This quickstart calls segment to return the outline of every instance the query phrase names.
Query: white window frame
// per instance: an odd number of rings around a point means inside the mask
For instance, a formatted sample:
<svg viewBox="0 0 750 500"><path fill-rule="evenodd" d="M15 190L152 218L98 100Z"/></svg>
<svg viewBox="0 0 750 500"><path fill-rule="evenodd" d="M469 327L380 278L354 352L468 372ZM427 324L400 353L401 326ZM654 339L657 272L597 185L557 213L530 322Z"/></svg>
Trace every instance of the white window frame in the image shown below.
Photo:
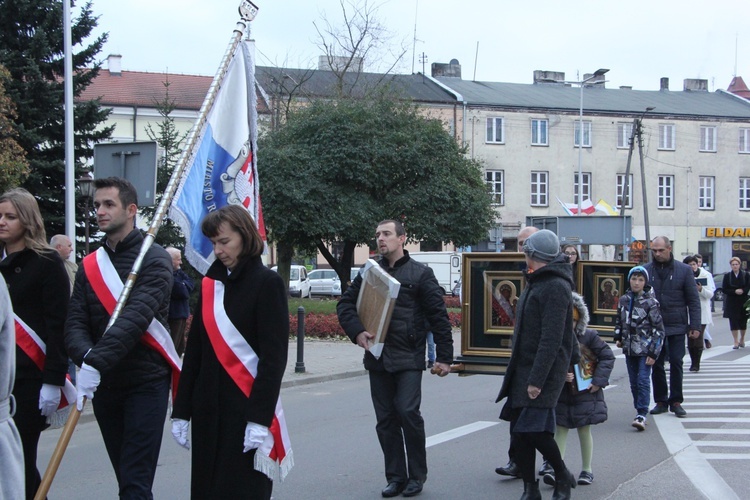
<svg viewBox="0 0 750 500"><path fill-rule="evenodd" d="M615 200L616 206L614 207L620 209L621 205L620 200L621 200L624 188L625 174L621 174L617 173L616 176L616 195ZM628 189L625 198L625 208L632 209L633 207L633 174L628 174Z"/></svg>
<svg viewBox="0 0 750 500"><path fill-rule="evenodd" d="M488 185L492 204L501 206L504 205L504 170L493 170L485 170L485 181Z"/></svg>
<svg viewBox="0 0 750 500"><path fill-rule="evenodd" d="M617 149L628 149L630 146L630 139L632 134L633 126L633 122L618 122L617 127Z"/></svg>
<svg viewBox="0 0 750 500"><path fill-rule="evenodd" d="M657 200L657 207L660 209L674 209L674 197L675 175L658 175Z"/></svg>
<svg viewBox="0 0 750 500"><path fill-rule="evenodd" d="M744 154L750 154L750 128L739 128L739 142L738 149L739 153Z"/></svg>
<svg viewBox="0 0 750 500"><path fill-rule="evenodd" d="M701 125L700 128L700 152L717 152L717 126L709 126Z"/></svg>
<svg viewBox="0 0 750 500"><path fill-rule="evenodd" d="M674 124L659 124L659 150L675 150L675 141L676 137L675 126Z"/></svg>
<svg viewBox="0 0 750 500"><path fill-rule="evenodd" d="M750 177L740 177L739 182L739 210L746 211L750 210Z"/></svg>
<svg viewBox="0 0 750 500"><path fill-rule="evenodd" d="M485 142L489 144L504 144L505 140L504 129L504 118L500 117L488 117L486 120L486 125Z"/></svg>
<svg viewBox="0 0 750 500"><path fill-rule="evenodd" d="M535 146L549 146L549 124L547 119L531 119L531 144Z"/></svg>
<svg viewBox="0 0 750 500"><path fill-rule="evenodd" d="M715 176L699 176L699 210L715 210Z"/></svg>
<svg viewBox="0 0 750 500"><path fill-rule="evenodd" d="M583 198L581 201L588 199L591 200L591 196L592 174L589 172L582 172L582 184ZM573 190L574 194L574 198L573 203L578 204L578 172L574 172L574 186Z"/></svg>
<svg viewBox="0 0 750 500"><path fill-rule="evenodd" d="M591 139L592 133L592 121L583 121L583 142L582 147L586 148L590 148L592 143ZM578 148L579 142L580 131L581 122L576 119L574 127L574 146Z"/></svg>
<svg viewBox="0 0 750 500"><path fill-rule="evenodd" d="M549 206L549 171L530 171L530 205L533 207Z"/></svg>

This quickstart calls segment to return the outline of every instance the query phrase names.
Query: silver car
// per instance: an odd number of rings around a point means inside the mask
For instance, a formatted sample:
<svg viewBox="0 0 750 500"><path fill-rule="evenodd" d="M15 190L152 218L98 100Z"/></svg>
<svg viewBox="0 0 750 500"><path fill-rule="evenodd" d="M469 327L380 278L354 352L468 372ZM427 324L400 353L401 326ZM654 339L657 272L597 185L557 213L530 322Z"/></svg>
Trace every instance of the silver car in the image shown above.
<svg viewBox="0 0 750 500"><path fill-rule="evenodd" d="M321 295L334 296L341 295L341 282L337 275L336 271L327 269L317 269L309 272L308 277L310 284L310 290L312 295Z"/></svg>

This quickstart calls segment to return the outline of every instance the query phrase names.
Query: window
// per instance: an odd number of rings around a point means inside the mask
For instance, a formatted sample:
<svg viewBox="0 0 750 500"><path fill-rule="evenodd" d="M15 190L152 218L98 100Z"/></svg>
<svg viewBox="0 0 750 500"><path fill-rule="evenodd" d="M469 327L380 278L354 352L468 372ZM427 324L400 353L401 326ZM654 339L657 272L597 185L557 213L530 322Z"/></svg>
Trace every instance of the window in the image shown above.
<svg viewBox="0 0 750 500"><path fill-rule="evenodd" d="M504 170L487 170L485 173L486 183L488 184L492 202L492 204L499 205L504 205Z"/></svg>
<svg viewBox="0 0 750 500"><path fill-rule="evenodd" d="M673 175L658 175L658 209L674 209L674 181L675 179Z"/></svg>
<svg viewBox="0 0 750 500"><path fill-rule="evenodd" d="M591 147L591 135L592 123L589 121L585 121L582 123L583 127L583 138L582 147ZM574 139L574 144L577 148L579 146L580 134L581 122L576 120L575 124Z"/></svg>
<svg viewBox="0 0 750 500"><path fill-rule="evenodd" d="M700 129L701 136L701 140L700 151L705 152L717 152L717 127L713 126L701 126Z"/></svg>
<svg viewBox="0 0 750 500"><path fill-rule="evenodd" d="M487 118L486 125L486 143L504 143L504 122L503 118L495 117Z"/></svg>
<svg viewBox="0 0 750 500"><path fill-rule="evenodd" d="M531 171L531 206L548 206L548 172L544 171Z"/></svg>
<svg viewBox="0 0 750 500"><path fill-rule="evenodd" d="M548 120L536 119L531 119L531 128L532 136L531 141L532 145L548 145Z"/></svg>
<svg viewBox="0 0 750 500"><path fill-rule="evenodd" d="M750 153L750 128L739 128L739 153Z"/></svg>
<svg viewBox="0 0 750 500"><path fill-rule="evenodd" d="M625 174L617 174L616 179L616 208L621 208L622 206L625 177ZM633 179L632 173L628 177L628 183L627 190L625 194L625 208L633 208L632 201Z"/></svg>
<svg viewBox="0 0 750 500"><path fill-rule="evenodd" d="M622 149L629 148L630 144L630 140L632 133L633 127L633 123L624 123L620 122L622 123L618 123L617 134L617 148Z"/></svg>
<svg viewBox="0 0 750 500"><path fill-rule="evenodd" d="M582 201L587 199L591 200L591 173L582 172L582 187L581 185L583 196ZM579 203L578 196L579 183L577 171L574 175L574 203L577 204Z"/></svg>
<svg viewBox="0 0 750 500"><path fill-rule="evenodd" d="M750 210L750 177L741 177L739 180L739 210Z"/></svg>
<svg viewBox="0 0 750 500"><path fill-rule="evenodd" d="M715 178L712 176L699 176L699 209L704 210L714 210L714 184Z"/></svg>
<svg viewBox="0 0 750 500"><path fill-rule="evenodd" d="M659 149L668 150L675 150L675 129L674 125L670 124L659 124Z"/></svg>

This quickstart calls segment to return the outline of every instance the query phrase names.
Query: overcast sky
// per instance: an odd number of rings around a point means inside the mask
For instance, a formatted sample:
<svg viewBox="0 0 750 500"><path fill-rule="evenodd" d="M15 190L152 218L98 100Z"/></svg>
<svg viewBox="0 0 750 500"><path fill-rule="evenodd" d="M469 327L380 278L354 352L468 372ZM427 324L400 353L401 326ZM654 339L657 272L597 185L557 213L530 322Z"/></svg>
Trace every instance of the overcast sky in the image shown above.
<svg viewBox="0 0 750 500"><path fill-rule="evenodd" d="M681 90L684 78L708 79L709 90L726 89L735 73L750 83L750 18L747 0L630 0L622 3L609 0L452 0L370 0L370 5L379 6L375 15L390 31L394 45L403 44L407 54L397 72L423 71L418 55L426 54L428 75L432 61L446 63L455 58L461 63L464 80L531 83L534 70L562 71L568 81L601 68L609 68L607 88L629 85L638 90L658 90L660 77L669 77L671 90ZM93 14L100 16L98 32L109 32L109 40L101 54L102 60L112 53L121 54L123 70L214 75L236 25L238 0L93 0ZM343 24L339 0L254 0L260 9L250 28L257 47L259 65L313 68L322 52L316 44L317 35L313 22L321 26L324 14L333 24ZM365 70L377 72L390 57L384 53L376 60L365 62Z"/></svg>

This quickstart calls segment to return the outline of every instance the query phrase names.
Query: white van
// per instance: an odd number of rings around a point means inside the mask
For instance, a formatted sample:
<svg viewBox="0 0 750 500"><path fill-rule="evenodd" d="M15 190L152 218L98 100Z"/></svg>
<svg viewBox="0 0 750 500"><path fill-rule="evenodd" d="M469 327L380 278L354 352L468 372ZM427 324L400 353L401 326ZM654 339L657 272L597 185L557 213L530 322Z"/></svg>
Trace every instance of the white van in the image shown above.
<svg viewBox="0 0 750 500"><path fill-rule="evenodd" d="M423 263L432 269L438 282L443 290L444 295L450 295L454 288L461 278L461 254L454 252L439 252L409 252L409 256L416 261Z"/></svg>
<svg viewBox="0 0 750 500"><path fill-rule="evenodd" d="M294 297L311 298L311 289L306 266L296 265L290 265L289 294ZM272 267L272 271L278 272L278 266Z"/></svg>

